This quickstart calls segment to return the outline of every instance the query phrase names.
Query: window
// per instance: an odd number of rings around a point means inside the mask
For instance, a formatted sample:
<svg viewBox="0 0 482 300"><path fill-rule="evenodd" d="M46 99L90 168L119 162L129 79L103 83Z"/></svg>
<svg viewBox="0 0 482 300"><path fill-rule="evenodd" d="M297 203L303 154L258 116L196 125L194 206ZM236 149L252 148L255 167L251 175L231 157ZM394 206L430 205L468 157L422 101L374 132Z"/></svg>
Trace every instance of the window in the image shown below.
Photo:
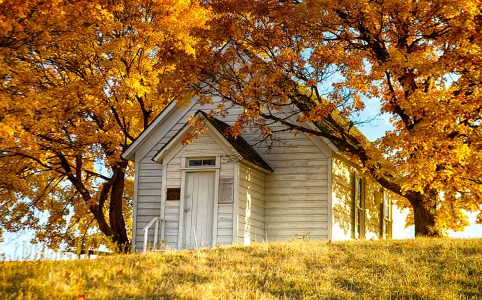
<svg viewBox="0 0 482 300"><path fill-rule="evenodd" d="M202 158L200 159L189 159L187 165L189 167L200 167L215 166L216 164L216 159L214 158Z"/></svg>
<svg viewBox="0 0 482 300"><path fill-rule="evenodd" d="M383 200L382 221L382 238L386 239L390 238L391 232L391 222L390 205L391 207L390 199L388 193L384 193L383 196Z"/></svg>
<svg viewBox="0 0 482 300"><path fill-rule="evenodd" d="M352 213L353 226L352 232L353 238L357 239L364 238L365 234L365 217L364 208L365 204L364 193L364 182L361 177L355 176L355 181L354 196L352 208L353 208Z"/></svg>
<svg viewBox="0 0 482 300"><path fill-rule="evenodd" d="M180 188L167 188L167 191L166 200L180 200Z"/></svg>

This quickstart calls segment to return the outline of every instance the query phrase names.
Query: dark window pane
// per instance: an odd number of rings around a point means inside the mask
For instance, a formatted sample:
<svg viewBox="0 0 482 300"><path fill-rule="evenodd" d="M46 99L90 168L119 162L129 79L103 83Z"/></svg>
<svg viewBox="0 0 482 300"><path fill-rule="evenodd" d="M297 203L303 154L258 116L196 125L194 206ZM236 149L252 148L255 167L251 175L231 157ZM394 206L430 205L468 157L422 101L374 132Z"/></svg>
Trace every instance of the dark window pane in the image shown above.
<svg viewBox="0 0 482 300"><path fill-rule="evenodd" d="M202 161L202 165L205 166L215 166L215 159L206 159Z"/></svg>
<svg viewBox="0 0 482 300"><path fill-rule="evenodd" d="M213 157L212 159L192 159L188 160L188 166L191 167L210 166L214 166L216 165L216 161Z"/></svg>
<svg viewBox="0 0 482 300"><path fill-rule="evenodd" d="M180 188L167 188L167 193L166 200L180 200Z"/></svg>
<svg viewBox="0 0 482 300"><path fill-rule="evenodd" d="M189 160L189 164L188 165L192 167L199 166L203 165L202 164L202 160Z"/></svg>

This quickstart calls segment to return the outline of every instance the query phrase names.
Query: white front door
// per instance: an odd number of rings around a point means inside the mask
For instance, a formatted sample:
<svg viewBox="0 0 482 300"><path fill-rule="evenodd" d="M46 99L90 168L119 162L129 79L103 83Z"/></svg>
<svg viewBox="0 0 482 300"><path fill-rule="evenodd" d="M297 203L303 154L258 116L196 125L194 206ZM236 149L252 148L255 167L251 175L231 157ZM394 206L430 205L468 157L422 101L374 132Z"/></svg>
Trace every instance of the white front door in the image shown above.
<svg viewBox="0 0 482 300"><path fill-rule="evenodd" d="M189 248L208 247L212 246L213 238L214 196L214 184L215 172L188 172L186 175L186 180L184 210L184 221L183 248Z"/></svg>

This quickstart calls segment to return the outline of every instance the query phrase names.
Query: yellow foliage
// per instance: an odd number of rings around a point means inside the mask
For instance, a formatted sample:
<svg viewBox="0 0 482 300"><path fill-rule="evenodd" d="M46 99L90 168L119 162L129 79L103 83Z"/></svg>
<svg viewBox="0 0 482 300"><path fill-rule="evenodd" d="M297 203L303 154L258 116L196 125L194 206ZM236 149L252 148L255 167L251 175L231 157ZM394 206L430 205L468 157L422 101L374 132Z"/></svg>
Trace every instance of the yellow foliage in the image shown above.
<svg viewBox="0 0 482 300"><path fill-rule="evenodd" d="M204 36L213 42L212 58L202 67L210 87L197 90L204 95L215 95L245 108L234 127L235 133L248 126L261 127L259 132L270 133L270 124L280 122L289 127L329 139L341 150L357 161L386 188L407 199L411 206L428 207L426 216L414 215L415 223L420 225L425 217L438 224L441 230L448 228L459 229L467 224L461 210L482 211L482 143L482 101L480 87L481 80L482 44L481 1L476 0L384 1L380 2L343 0L273 1L247 1L228 0L211 3L214 18ZM356 130L357 116L373 98L381 102L381 112L389 114L394 128L372 145ZM318 130L303 128L286 119L280 121L276 113L288 105L299 112L297 122L317 124ZM448 209L442 200L441 194L457 203Z"/></svg>
<svg viewBox="0 0 482 300"><path fill-rule="evenodd" d="M0 204L1 208L0 226L10 230L29 227L37 231L37 239L45 241L55 249L62 241L72 246L75 236L96 235L102 234L119 244L127 244L130 226L125 226L125 217L130 221L133 192L133 180L125 180L132 175L132 168L121 157L121 153L167 104L184 91L191 78L185 70L189 70L200 41L193 33L205 28L211 12L196 1L124 0L120 1L94 0L67 1L61 0L48 1L32 0L24 1L6 0L0 3L0 172ZM41 226L37 217L39 211L45 213L48 223Z"/></svg>

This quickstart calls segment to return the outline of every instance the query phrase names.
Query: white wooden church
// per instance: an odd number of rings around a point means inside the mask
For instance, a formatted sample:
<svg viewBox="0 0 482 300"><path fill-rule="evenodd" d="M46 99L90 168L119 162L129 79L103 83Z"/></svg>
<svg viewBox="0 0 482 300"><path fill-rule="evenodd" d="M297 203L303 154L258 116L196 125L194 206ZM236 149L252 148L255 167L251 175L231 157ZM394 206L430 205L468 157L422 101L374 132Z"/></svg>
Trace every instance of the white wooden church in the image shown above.
<svg viewBox="0 0 482 300"><path fill-rule="evenodd" d="M222 119L209 116L203 112L215 108L201 105L194 101L186 107L178 107L175 102L171 103L130 146L123 154L124 158L135 162L135 192L133 216L133 251L140 251L166 247L176 249L204 247L227 244L249 244L254 242L287 240L300 237L318 240L383 239L391 237L392 219L392 206L388 193L371 179L360 175L357 165L348 160L329 140L293 131L286 131L276 134L275 143L260 142L260 136L253 130L242 134L236 138L225 134L225 129L235 121L242 109L238 107L232 107L229 114ZM207 131L189 143L183 143L184 138L193 128L187 120L192 116L204 121Z"/></svg>

